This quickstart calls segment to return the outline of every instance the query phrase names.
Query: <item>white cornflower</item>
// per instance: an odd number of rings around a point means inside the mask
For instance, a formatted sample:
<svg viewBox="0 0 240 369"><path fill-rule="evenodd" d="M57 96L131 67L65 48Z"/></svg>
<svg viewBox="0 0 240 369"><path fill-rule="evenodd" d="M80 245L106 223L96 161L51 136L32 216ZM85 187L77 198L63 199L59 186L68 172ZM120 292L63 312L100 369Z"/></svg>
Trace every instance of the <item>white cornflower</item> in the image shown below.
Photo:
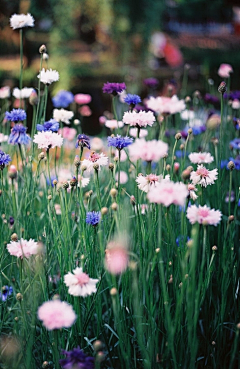
<svg viewBox="0 0 240 369"><path fill-rule="evenodd" d="M5 99L9 97L10 97L10 88L9 86L5 86L1 88L0 89L0 99Z"/></svg>
<svg viewBox="0 0 240 369"><path fill-rule="evenodd" d="M20 15L15 14L11 16L10 21L10 25L13 29L17 29L25 27L33 27L34 25L34 18L28 13L27 15L23 14L18 14Z"/></svg>
<svg viewBox="0 0 240 369"><path fill-rule="evenodd" d="M35 134L33 142L37 144L38 144L38 148L43 148L48 149L56 147L56 146L61 147L63 143L63 138L60 134L50 131L43 131L36 134Z"/></svg>
<svg viewBox="0 0 240 369"><path fill-rule="evenodd" d="M125 112L122 120L125 124L129 124L131 126L146 127L147 125L152 126L155 121L155 117L153 113L151 111L145 112L147 111L138 111L140 112L132 111L127 111L129 112Z"/></svg>
<svg viewBox="0 0 240 369"><path fill-rule="evenodd" d="M97 291L96 284L97 284L99 280L90 278L87 274L82 271L82 268L77 267L73 272L74 273L68 272L69 273L64 276L64 282L69 289L68 288L68 293L71 295L76 296L80 296L85 297L90 295L96 292Z"/></svg>
<svg viewBox="0 0 240 369"><path fill-rule="evenodd" d="M66 124L70 124L69 118L70 120L74 115L75 114L71 111L70 111L63 109L54 109L53 112L53 120L54 118L57 122L61 122L60 121Z"/></svg>
<svg viewBox="0 0 240 369"><path fill-rule="evenodd" d="M195 192L196 191L197 191L196 187L192 184L188 184L188 189L190 198L194 201L198 198L198 197Z"/></svg>
<svg viewBox="0 0 240 369"><path fill-rule="evenodd" d="M217 178L218 174L218 170L216 169L210 171L202 165L198 165L197 170L198 171L192 171L190 177L190 179L194 185L199 184L204 187L208 187L206 186L209 185L214 184L214 183Z"/></svg>
<svg viewBox="0 0 240 369"><path fill-rule="evenodd" d="M110 120L106 120L105 125L106 127L112 129L110 130L114 129L121 128L125 125L124 124L122 121L118 121L114 119Z"/></svg>
<svg viewBox="0 0 240 369"><path fill-rule="evenodd" d="M53 69L46 70L43 68L39 75L36 77L40 78L40 81L45 84L50 85L50 84L59 80L59 73L55 70L51 70Z"/></svg>
<svg viewBox="0 0 240 369"><path fill-rule="evenodd" d="M17 99L20 99L29 98L34 89L33 88L29 88L25 87L24 88L20 90L19 88L14 88L12 95Z"/></svg>
<svg viewBox="0 0 240 369"><path fill-rule="evenodd" d="M137 138L138 130L137 128L131 128L129 131L129 135L135 138ZM148 131L145 129L141 129L139 134L139 138L143 138L147 136L148 135Z"/></svg>
<svg viewBox="0 0 240 369"><path fill-rule="evenodd" d="M157 187L160 182L161 181L163 180L163 176L161 175L158 176L154 174L150 174L146 176L144 176L141 174L137 177L136 181L139 189L147 193L148 193L151 188L156 187ZM165 180L169 180L171 176L167 175L165 179Z"/></svg>
<svg viewBox="0 0 240 369"><path fill-rule="evenodd" d="M82 167L86 167L89 172L93 171L94 167L97 163L98 167L99 165L98 170L102 169L101 168L101 166L106 166L108 163L108 157L107 157L102 153L100 154L93 152L88 159L84 159L82 162L81 168Z"/></svg>
<svg viewBox="0 0 240 369"><path fill-rule="evenodd" d="M211 156L211 154L206 152L202 152L196 153L198 152L192 152L194 153L190 153L189 156L188 155L190 161L195 164L199 164L203 163L208 164L213 162L214 160L213 156Z"/></svg>

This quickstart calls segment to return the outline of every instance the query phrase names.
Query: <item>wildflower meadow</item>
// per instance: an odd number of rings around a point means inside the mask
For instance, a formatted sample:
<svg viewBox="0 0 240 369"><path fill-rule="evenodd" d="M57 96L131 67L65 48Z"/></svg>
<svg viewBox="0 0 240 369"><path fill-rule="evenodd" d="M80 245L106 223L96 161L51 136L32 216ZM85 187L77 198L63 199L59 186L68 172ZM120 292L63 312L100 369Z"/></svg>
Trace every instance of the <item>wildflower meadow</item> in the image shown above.
<svg viewBox="0 0 240 369"><path fill-rule="evenodd" d="M105 82L101 91L112 106L111 112L98 118L103 130L98 137L90 137L83 131L82 118L91 114L89 104L93 98L89 95L62 90L54 94L51 118L46 118L49 96L61 77L48 57L46 45L39 45L39 72L32 87L25 87L24 80L22 37L26 27L34 27L33 15L15 14L10 18L10 25L20 37L20 59L19 84L13 88L6 86L0 88L1 121L0 128L0 261L1 265L0 294L0 366L5 369L33 369L46 368L91 369L96 368L131 369L187 369L202 368L231 369L240 368L240 285L240 262L239 258L240 234L240 174L240 91L231 91L231 78L235 77L231 65L219 63L219 87L209 84L209 91L203 96L198 90L190 96L186 94L188 68L184 68L184 82L178 93L174 94L174 86L169 85L165 96L156 95L157 78L146 78L143 82L148 90L147 98L132 93L131 86L127 81ZM27 117L29 108L32 112L31 125Z"/></svg>

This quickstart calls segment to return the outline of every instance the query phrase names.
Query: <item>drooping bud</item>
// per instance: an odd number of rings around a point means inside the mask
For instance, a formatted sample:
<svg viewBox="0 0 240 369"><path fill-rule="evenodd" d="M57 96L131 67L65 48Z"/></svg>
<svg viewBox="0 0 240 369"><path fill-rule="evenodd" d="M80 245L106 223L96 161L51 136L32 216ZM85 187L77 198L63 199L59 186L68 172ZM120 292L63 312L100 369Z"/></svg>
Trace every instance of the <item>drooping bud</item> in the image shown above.
<svg viewBox="0 0 240 369"><path fill-rule="evenodd" d="M222 94L224 94L227 90L226 83L223 81L222 81L219 86L218 88L218 92Z"/></svg>
<svg viewBox="0 0 240 369"><path fill-rule="evenodd" d="M47 49L45 45L44 44L40 46L39 51L40 54L46 53Z"/></svg>

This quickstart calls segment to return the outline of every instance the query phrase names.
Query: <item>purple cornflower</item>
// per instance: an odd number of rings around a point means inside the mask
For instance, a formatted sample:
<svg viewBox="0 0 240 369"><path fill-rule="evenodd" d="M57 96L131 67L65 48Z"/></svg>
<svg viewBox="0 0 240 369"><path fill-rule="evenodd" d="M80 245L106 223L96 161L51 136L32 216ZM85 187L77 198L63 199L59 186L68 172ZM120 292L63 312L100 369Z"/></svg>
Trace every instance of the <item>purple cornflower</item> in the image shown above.
<svg viewBox="0 0 240 369"><path fill-rule="evenodd" d="M43 131L48 131L57 132L59 128L59 123L54 119L50 119L50 120L45 122L43 125L37 124L37 127L36 127L38 131L42 132Z"/></svg>
<svg viewBox="0 0 240 369"><path fill-rule="evenodd" d="M118 136L112 136L108 137L108 146L112 146L118 148L116 149L121 150L126 147L132 144L133 140L133 138L127 137L123 137L120 135L116 135Z"/></svg>
<svg viewBox="0 0 240 369"><path fill-rule="evenodd" d="M79 146L84 147L84 146L88 148L89 150L90 148L90 140L88 136L84 134L79 134L77 137L77 141L75 147L77 148Z"/></svg>
<svg viewBox="0 0 240 369"><path fill-rule="evenodd" d="M101 217L101 212L97 212L93 211L91 212L87 212L86 217L86 223L91 225L93 226L97 226L100 221Z"/></svg>
<svg viewBox="0 0 240 369"><path fill-rule="evenodd" d="M0 152L0 170L3 170L4 169L6 165L8 165L11 160L12 160L10 156L2 151L1 149Z"/></svg>
<svg viewBox="0 0 240 369"><path fill-rule="evenodd" d="M15 122L15 123L20 121L24 121L26 118L26 112L24 110L20 109L14 109L10 112L5 112L5 119L9 121Z"/></svg>
<svg viewBox="0 0 240 369"><path fill-rule="evenodd" d="M72 350L73 351L68 351L62 350L62 354L66 355L66 358L64 359L59 360L60 365L65 369L74 369L72 368L79 369L94 369L94 363L95 359L92 357L87 356L80 348L81 347L77 347Z"/></svg>
<svg viewBox="0 0 240 369"><path fill-rule="evenodd" d="M4 302L5 301L6 301L9 296L13 293L13 288L10 286L11 287L5 286L3 287L2 288L2 292L0 292L0 300Z"/></svg>
<svg viewBox="0 0 240 369"><path fill-rule="evenodd" d="M27 128L25 127L21 124L17 124L12 128L8 141L8 143L15 145L16 144L22 144L27 145L31 140L31 139L26 133Z"/></svg>
<svg viewBox="0 0 240 369"><path fill-rule="evenodd" d="M146 78L148 79L144 79L143 83L148 87L152 88L156 87L159 83L157 79L155 78Z"/></svg>
<svg viewBox="0 0 240 369"><path fill-rule="evenodd" d="M102 89L103 93L113 94L115 96L119 93L120 93L127 88L126 87L125 83L112 83L109 82L105 83Z"/></svg>
<svg viewBox="0 0 240 369"><path fill-rule="evenodd" d="M10 226L13 226L14 224L14 217L10 216L9 218L9 222Z"/></svg>
<svg viewBox="0 0 240 369"><path fill-rule="evenodd" d="M127 94L127 95L124 100L126 104L127 103L129 105L133 106L133 107L137 104L141 103L142 100L141 99L139 95Z"/></svg>
<svg viewBox="0 0 240 369"><path fill-rule="evenodd" d="M212 105L220 103L220 99L217 97L208 93L206 93L204 97L204 101L207 103L214 104Z"/></svg>
<svg viewBox="0 0 240 369"><path fill-rule="evenodd" d="M67 108L74 100L74 96L70 91L62 90L61 90L54 96L52 100L53 104L54 107L59 108Z"/></svg>
<svg viewBox="0 0 240 369"><path fill-rule="evenodd" d="M230 142L230 146L234 149L240 150L240 139L239 138L235 138L234 140Z"/></svg>

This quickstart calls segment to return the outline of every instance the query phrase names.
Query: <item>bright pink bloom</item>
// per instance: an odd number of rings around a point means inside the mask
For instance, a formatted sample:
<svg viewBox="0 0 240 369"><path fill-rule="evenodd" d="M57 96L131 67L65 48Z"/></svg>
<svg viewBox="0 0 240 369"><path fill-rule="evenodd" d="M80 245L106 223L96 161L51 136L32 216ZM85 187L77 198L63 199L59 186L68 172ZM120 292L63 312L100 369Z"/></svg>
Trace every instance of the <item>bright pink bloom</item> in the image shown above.
<svg viewBox="0 0 240 369"><path fill-rule="evenodd" d="M88 94L79 94L81 93L77 94L74 96L74 100L77 104L82 105L90 103L92 100L91 96Z"/></svg>
<svg viewBox="0 0 240 369"><path fill-rule="evenodd" d="M91 116L92 112L90 108L88 107L90 106L84 105L83 106L79 108L79 111L82 116Z"/></svg>
<svg viewBox="0 0 240 369"><path fill-rule="evenodd" d="M66 140L72 141L75 137L77 133L76 129L67 127L63 127L63 129L59 129L59 134L61 134L63 138L68 139Z"/></svg>
<svg viewBox="0 0 240 369"><path fill-rule="evenodd" d="M209 185L214 184L214 183L217 178L218 174L218 170L216 169L211 170L211 171L206 168L201 164L202 165L198 165L197 170L198 171L192 171L190 177L191 180L194 185L199 184L204 187L208 187L206 186Z"/></svg>
<svg viewBox="0 0 240 369"><path fill-rule="evenodd" d="M231 65L227 64L221 64L218 70L218 75L222 78L228 78L230 77L230 73L234 72L233 71L233 69Z"/></svg>
<svg viewBox="0 0 240 369"><path fill-rule="evenodd" d="M71 327L75 321L77 317L71 305L65 302L63 302L59 300L55 300L51 301L48 301L44 303L38 309L38 318L42 321L44 326L49 330L65 328Z"/></svg>
<svg viewBox="0 0 240 369"><path fill-rule="evenodd" d="M147 196L150 202L155 203L162 204L167 207L173 204L181 206L184 206L188 195L188 191L186 186L183 183L179 182L175 183L169 180L164 180L159 183L157 187L151 188L150 189Z"/></svg>
<svg viewBox="0 0 240 369"><path fill-rule="evenodd" d="M211 209L205 205L197 207L196 205L192 205L191 207L188 207L187 212L187 217L189 220L191 224L193 224L197 222L200 224L217 226L217 225L221 220L222 214L219 210Z"/></svg>
<svg viewBox="0 0 240 369"><path fill-rule="evenodd" d="M110 274L117 275L121 274L127 269L128 263L128 253L126 247L119 243L115 242L110 242L107 247L105 251L105 267Z"/></svg>
<svg viewBox="0 0 240 369"><path fill-rule="evenodd" d="M132 161L136 161L139 159L141 159L145 161L152 161L157 162L167 154L168 150L168 144L160 140L155 140L147 141L143 138L141 139L136 139L134 143L133 144L129 146L129 154Z"/></svg>
<svg viewBox="0 0 240 369"><path fill-rule="evenodd" d="M37 254L39 250L39 244L32 239L31 239L28 241L22 238L18 241L11 241L10 244L7 245L7 248L10 254L17 257L22 259L24 257L28 258L32 255L33 255Z"/></svg>

